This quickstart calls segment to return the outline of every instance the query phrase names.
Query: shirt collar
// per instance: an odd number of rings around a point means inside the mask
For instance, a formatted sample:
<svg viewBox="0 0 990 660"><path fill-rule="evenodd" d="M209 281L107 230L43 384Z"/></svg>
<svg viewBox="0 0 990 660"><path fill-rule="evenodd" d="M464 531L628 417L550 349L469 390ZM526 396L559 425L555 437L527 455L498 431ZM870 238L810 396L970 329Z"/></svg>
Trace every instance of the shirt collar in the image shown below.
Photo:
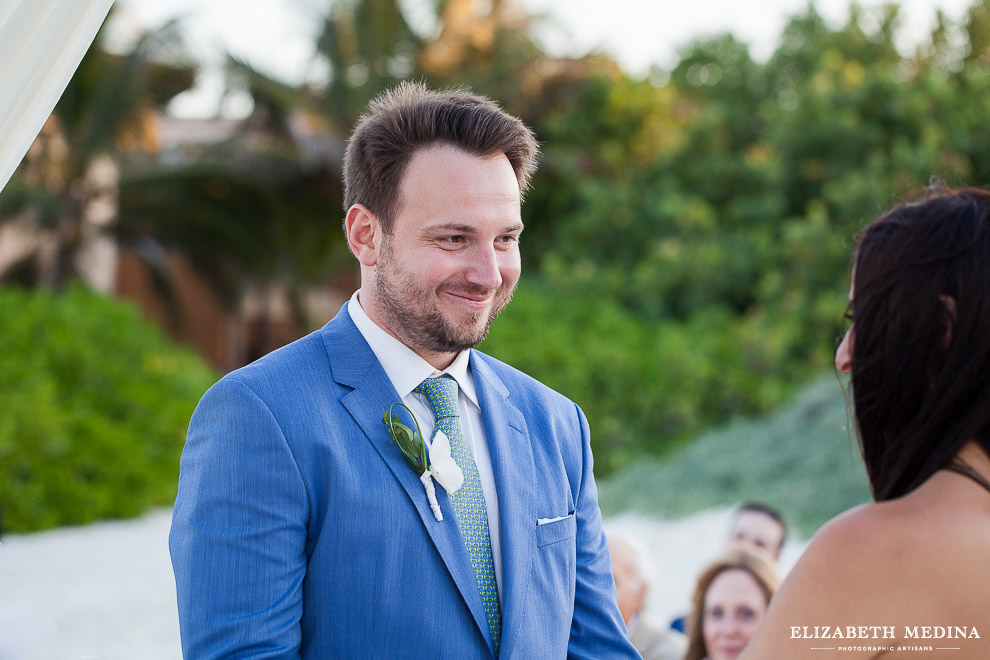
<svg viewBox="0 0 990 660"><path fill-rule="evenodd" d="M480 409L475 386L470 369L470 350L461 351L450 365L442 371L437 370L407 346L384 330L369 317L360 304L358 290L352 296L347 305L347 311L358 330L367 342L401 398L406 398L425 378L449 375L457 382L460 389L474 406Z"/></svg>

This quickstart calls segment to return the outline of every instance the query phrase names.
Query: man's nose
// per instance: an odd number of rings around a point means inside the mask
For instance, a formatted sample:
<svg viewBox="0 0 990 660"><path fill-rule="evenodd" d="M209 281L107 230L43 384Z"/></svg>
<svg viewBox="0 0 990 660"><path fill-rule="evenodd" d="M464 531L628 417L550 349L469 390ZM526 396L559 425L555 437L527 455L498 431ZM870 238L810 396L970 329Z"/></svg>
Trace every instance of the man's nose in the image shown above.
<svg viewBox="0 0 990 660"><path fill-rule="evenodd" d="M502 277L500 269L500 256L494 246L480 247L472 256L472 262L466 278L474 285L491 290L497 289L502 283Z"/></svg>

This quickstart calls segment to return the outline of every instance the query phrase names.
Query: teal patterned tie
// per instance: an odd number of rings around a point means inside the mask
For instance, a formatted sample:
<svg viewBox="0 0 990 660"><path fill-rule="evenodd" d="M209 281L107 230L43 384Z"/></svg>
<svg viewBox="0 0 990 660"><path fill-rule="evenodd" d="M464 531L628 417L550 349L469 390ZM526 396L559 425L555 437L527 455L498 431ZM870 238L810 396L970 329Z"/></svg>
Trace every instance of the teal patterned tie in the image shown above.
<svg viewBox="0 0 990 660"><path fill-rule="evenodd" d="M466 545L482 598L491 637L493 641L496 658L500 647L501 617L498 594L495 580L487 514L484 496L477 467L465 444L457 403L458 385L449 375L436 378L427 378L413 391L427 395L435 417L434 436L439 429L446 434L450 442L452 457L463 472L464 482L455 494L450 495L457 521Z"/></svg>

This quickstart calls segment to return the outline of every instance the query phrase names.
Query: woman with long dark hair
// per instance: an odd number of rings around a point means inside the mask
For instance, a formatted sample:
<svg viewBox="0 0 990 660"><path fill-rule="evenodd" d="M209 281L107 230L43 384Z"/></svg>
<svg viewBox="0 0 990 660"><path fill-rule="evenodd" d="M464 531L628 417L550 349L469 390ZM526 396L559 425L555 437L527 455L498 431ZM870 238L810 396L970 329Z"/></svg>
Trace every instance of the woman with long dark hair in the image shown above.
<svg viewBox="0 0 990 660"><path fill-rule="evenodd" d="M920 199L898 205L868 225L858 238L849 303L850 326L836 353L835 368L851 375L855 424L875 502L852 510L827 523L814 538L776 596L761 627L742 657L746 660L816 658L916 658L929 651L928 658L990 659L990 355L990 193L982 189L930 189Z"/></svg>

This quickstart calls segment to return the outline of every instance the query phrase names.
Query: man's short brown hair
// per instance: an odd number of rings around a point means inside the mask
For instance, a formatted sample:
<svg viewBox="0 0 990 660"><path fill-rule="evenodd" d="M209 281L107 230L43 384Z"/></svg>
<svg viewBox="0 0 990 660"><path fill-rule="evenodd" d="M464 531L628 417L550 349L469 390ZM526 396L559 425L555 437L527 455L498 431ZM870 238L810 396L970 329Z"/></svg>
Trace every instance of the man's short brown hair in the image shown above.
<svg viewBox="0 0 990 660"><path fill-rule="evenodd" d="M367 111L360 119L349 140L344 161L344 212L356 203L362 203L378 217L386 234L390 234L400 204L399 187L406 167L417 150L438 145L450 145L482 158L504 154L510 162L518 182L521 195L526 191L537 162L538 144L534 134L521 120L506 113L491 100L464 90L433 91L420 83L402 82L393 89L385 91L371 102Z"/></svg>

